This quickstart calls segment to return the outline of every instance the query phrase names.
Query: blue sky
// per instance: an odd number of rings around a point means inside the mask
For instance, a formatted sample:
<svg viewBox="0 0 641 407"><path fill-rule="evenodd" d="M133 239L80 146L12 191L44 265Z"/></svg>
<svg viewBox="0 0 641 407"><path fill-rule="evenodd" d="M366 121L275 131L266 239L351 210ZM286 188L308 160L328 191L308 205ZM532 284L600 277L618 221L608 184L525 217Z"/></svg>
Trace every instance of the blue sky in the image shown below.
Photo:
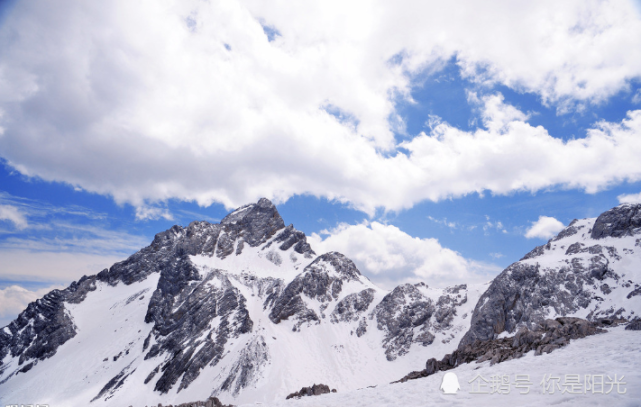
<svg viewBox="0 0 641 407"><path fill-rule="evenodd" d="M274 201L286 222L307 233L316 251L337 250L349 255L372 280L386 287L405 282L425 281L435 285L486 281L576 218L593 217L622 202L641 201L641 18L637 3L569 2L561 8L546 4L476 8L473 2L462 9L427 3L335 7L330 1L285 8L244 1L223 3L178 2L162 10L120 1L91 6L62 1L51 11L27 0L0 4L0 255L4 260L0 266L0 322L10 320L28 302L53 287L63 287L84 274L93 274L147 245L157 232L195 220L219 221L230 209L265 196Z"/></svg>

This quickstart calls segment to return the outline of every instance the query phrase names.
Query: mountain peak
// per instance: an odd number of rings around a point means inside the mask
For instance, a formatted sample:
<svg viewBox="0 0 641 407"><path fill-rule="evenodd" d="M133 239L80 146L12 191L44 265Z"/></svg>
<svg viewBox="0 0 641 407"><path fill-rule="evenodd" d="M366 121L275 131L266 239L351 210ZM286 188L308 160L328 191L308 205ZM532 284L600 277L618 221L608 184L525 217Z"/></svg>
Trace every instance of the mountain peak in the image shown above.
<svg viewBox="0 0 641 407"><path fill-rule="evenodd" d="M255 246L263 242L265 237L272 236L276 231L284 228L285 224L277 209L269 199L261 198L257 203L246 205L240 207L223 218L219 224L239 227L247 232L243 234L245 239L250 246Z"/></svg>

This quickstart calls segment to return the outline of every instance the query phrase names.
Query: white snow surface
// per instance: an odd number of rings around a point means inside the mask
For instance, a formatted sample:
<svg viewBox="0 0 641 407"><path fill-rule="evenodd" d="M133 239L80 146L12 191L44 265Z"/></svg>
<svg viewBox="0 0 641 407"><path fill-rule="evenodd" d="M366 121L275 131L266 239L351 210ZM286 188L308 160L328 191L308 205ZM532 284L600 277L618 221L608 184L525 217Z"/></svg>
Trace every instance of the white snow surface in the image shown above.
<svg viewBox="0 0 641 407"><path fill-rule="evenodd" d="M604 333L573 341L567 346L551 353L535 356L533 351L521 358L490 366L490 362L465 364L448 371L456 373L461 389L454 395L446 395L440 389L445 372L440 372L428 377L397 384L384 384L371 388L363 388L358 390L297 399L284 400L263 404L264 407L343 407L388 406L418 407L435 406L521 407L560 406L598 406L637 407L641 405L641 331L625 331L620 325ZM490 394L492 390L491 384L477 388L480 378L492 382L492 376L505 377L510 385L508 392ZM604 385L603 394L589 390L585 392L585 375L603 375ZM568 375L577 375L581 384L577 394L561 393ZM529 375L530 386L520 389L514 387L516 375ZM542 379L552 379L547 383L555 383L554 377L558 377L560 386L552 386L555 390L553 395L549 386L546 391L541 384ZM624 384L611 386L606 383L616 381ZM489 393L487 394L472 393L479 390ZM247 407L254 404L241 404L240 407ZM529 393L521 394L528 387ZM591 379L596 381L600 383L600 378ZM602 388L597 386L597 392Z"/></svg>

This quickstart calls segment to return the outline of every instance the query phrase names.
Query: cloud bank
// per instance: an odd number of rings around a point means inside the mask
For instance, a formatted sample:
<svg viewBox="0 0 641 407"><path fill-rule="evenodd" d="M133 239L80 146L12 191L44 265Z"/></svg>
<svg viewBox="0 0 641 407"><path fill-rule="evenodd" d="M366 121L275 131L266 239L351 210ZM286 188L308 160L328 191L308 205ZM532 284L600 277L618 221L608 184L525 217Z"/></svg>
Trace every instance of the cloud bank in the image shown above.
<svg viewBox="0 0 641 407"><path fill-rule="evenodd" d="M513 3L501 1L454 4L443 2L357 2L313 1L294 4L276 1L170 1L160 6L154 1L56 2L55 6L27 0L16 3L0 29L0 157L22 174L65 183L137 206L139 218L171 216L153 204L172 198L195 201L204 206L219 201L230 209L265 196L279 202L303 193L347 203L372 215L376 208L399 211L424 200L436 200L484 191L500 194L523 190L532 191L558 186L594 192L620 182L641 180L641 110L631 111L622 123L598 122L582 139L563 141L527 123L528 115L504 102L501 94L473 95L481 110L482 126L468 133L441 122L428 134L411 135L399 144L393 135L405 125L395 109L397 101L410 102L414 78L426 72L436 72L454 58L464 78L483 87L500 84L522 92L532 92L561 113L599 103L628 88L631 80L641 78L641 19L633 2L587 1Z"/></svg>
<svg viewBox="0 0 641 407"><path fill-rule="evenodd" d="M475 283L488 281L501 270L498 266L468 260L455 251L442 247L437 239L412 237L394 226L373 222L354 225L342 224L331 230L318 234L312 234L308 239L313 249L318 253L337 251L344 254L355 262L360 271L378 285L390 289L401 283L413 283L421 281L433 286L442 287L465 283Z"/></svg>

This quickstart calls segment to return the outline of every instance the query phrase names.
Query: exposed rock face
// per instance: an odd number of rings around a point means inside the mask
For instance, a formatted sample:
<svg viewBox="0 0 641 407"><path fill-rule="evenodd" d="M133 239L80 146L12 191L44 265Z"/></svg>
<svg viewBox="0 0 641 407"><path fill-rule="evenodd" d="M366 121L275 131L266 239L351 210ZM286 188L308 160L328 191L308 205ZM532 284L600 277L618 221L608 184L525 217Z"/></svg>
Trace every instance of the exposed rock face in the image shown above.
<svg viewBox="0 0 641 407"><path fill-rule="evenodd" d="M371 317L375 317L378 329L386 333L383 345L386 350L386 356L389 361L394 360L399 356L407 354L412 343L418 343L424 346L430 345L434 341L435 333L448 328L456 312L457 307L467 302L466 285L457 286L448 289L435 301L429 297L426 291L428 287L423 283L400 285L387 295L383 299L375 308Z"/></svg>
<svg viewBox="0 0 641 407"><path fill-rule="evenodd" d="M477 340L484 341L491 340L504 331L514 333L521 326L532 328L549 316L586 316L588 320L594 321L600 318L629 318L641 310L641 301L635 299L636 289L641 293L639 277L629 265L631 260L640 261L639 253L635 254L635 235L641 233L641 205L621 205L602 214L596 219L576 220L547 243L534 249L518 262L511 265L495 278L488 289L481 297L473 313L470 329L459 344L459 350ZM627 292L624 301L620 299L622 291Z"/></svg>
<svg viewBox="0 0 641 407"><path fill-rule="evenodd" d="M328 306L330 302L337 300L342 291L343 285L352 282L362 285L361 279L363 278L352 261L340 253L331 252L318 257L309 265L285 288L282 294L275 301L269 316L272 322L276 324L293 316L297 322L293 329L298 331L303 323L318 323L325 316L323 312ZM305 299L314 300L322 304L318 311L308 307Z"/></svg>
<svg viewBox="0 0 641 407"><path fill-rule="evenodd" d="M420 285L405 284L397 287L376 306L374 313L379 330L383 330L386 334L384 345L386 349L387 360L394 360L399 356L407 353L411 345L415 340L415 330L417 340L424 344L431 344L435 336L429 332L429 320L436 310L435 305L432 300L423 294L419 289Z"/></svg>
<svg viewBox="0 0 641 407"><path fill-rule="evenodd" d="M155 390L164 393L168 392L182 376L178 391L186 388L199 374L201 369L210 364L214 367L222 357L226 342L251 331L253 323L246 308L246 300L223 273L214 270L202 280L184 286L180 292L172 295L165 295L164 301L154 301L163 294L160 289L163 278L162 271L159 286L151 300L146 322L155 322L154 328L150 334L156 340L146 354L145 359L153 358L161 354L174 355L170 360L159 364L158 368L163 372L155 385ZM217 317L221 319L218 326L212 327L209 322ZM155 373L148 377L148 381L154 378Z"/></svg>
<svg viewBox="0 0 641 407"><path fill-rule="evenodd" d="M310 387L303 387L300 391L289 394L285 399L298 398L305 396L313 396L330 393L331 392L336 392L336 389L330 389L328 385L322 384L315 384Z"/></svg>
<svg viewBox="0 0 641 407"><path fill-rule="evenodd" d="M333 323L354 321L358 321L363 313L368 309L374 299L375 289L369 288L356 293L349 294L338 303L331 315L331 320Z"/></svg>
<svg viewBox="0 0 641 407"><path fill-rule="evenodd" d="M641 233L641 204L624 204L605 212L598 217L592 229L591 236L594 239L599 239L607 237L614 237L633 236Z"/></svg>
<svg viewBox="0 0 641 407"><path fill-rule="evenodd" d="M464 363L481 363L489 360L491 365L520 357L533 350L538 355L549 353L570 343L570 340L574 340L606 331L599 327L606 325L610 326L624 321L609 321L595 323L579 318L561 317L554 320L548 319L531 330L523 326L514 336L485 341L476 341L445 356L440 361L434 358L429 359L424 370L410 373L397 382L402 382L428 376L440 371L445 371L456 367Z"/></svg>

